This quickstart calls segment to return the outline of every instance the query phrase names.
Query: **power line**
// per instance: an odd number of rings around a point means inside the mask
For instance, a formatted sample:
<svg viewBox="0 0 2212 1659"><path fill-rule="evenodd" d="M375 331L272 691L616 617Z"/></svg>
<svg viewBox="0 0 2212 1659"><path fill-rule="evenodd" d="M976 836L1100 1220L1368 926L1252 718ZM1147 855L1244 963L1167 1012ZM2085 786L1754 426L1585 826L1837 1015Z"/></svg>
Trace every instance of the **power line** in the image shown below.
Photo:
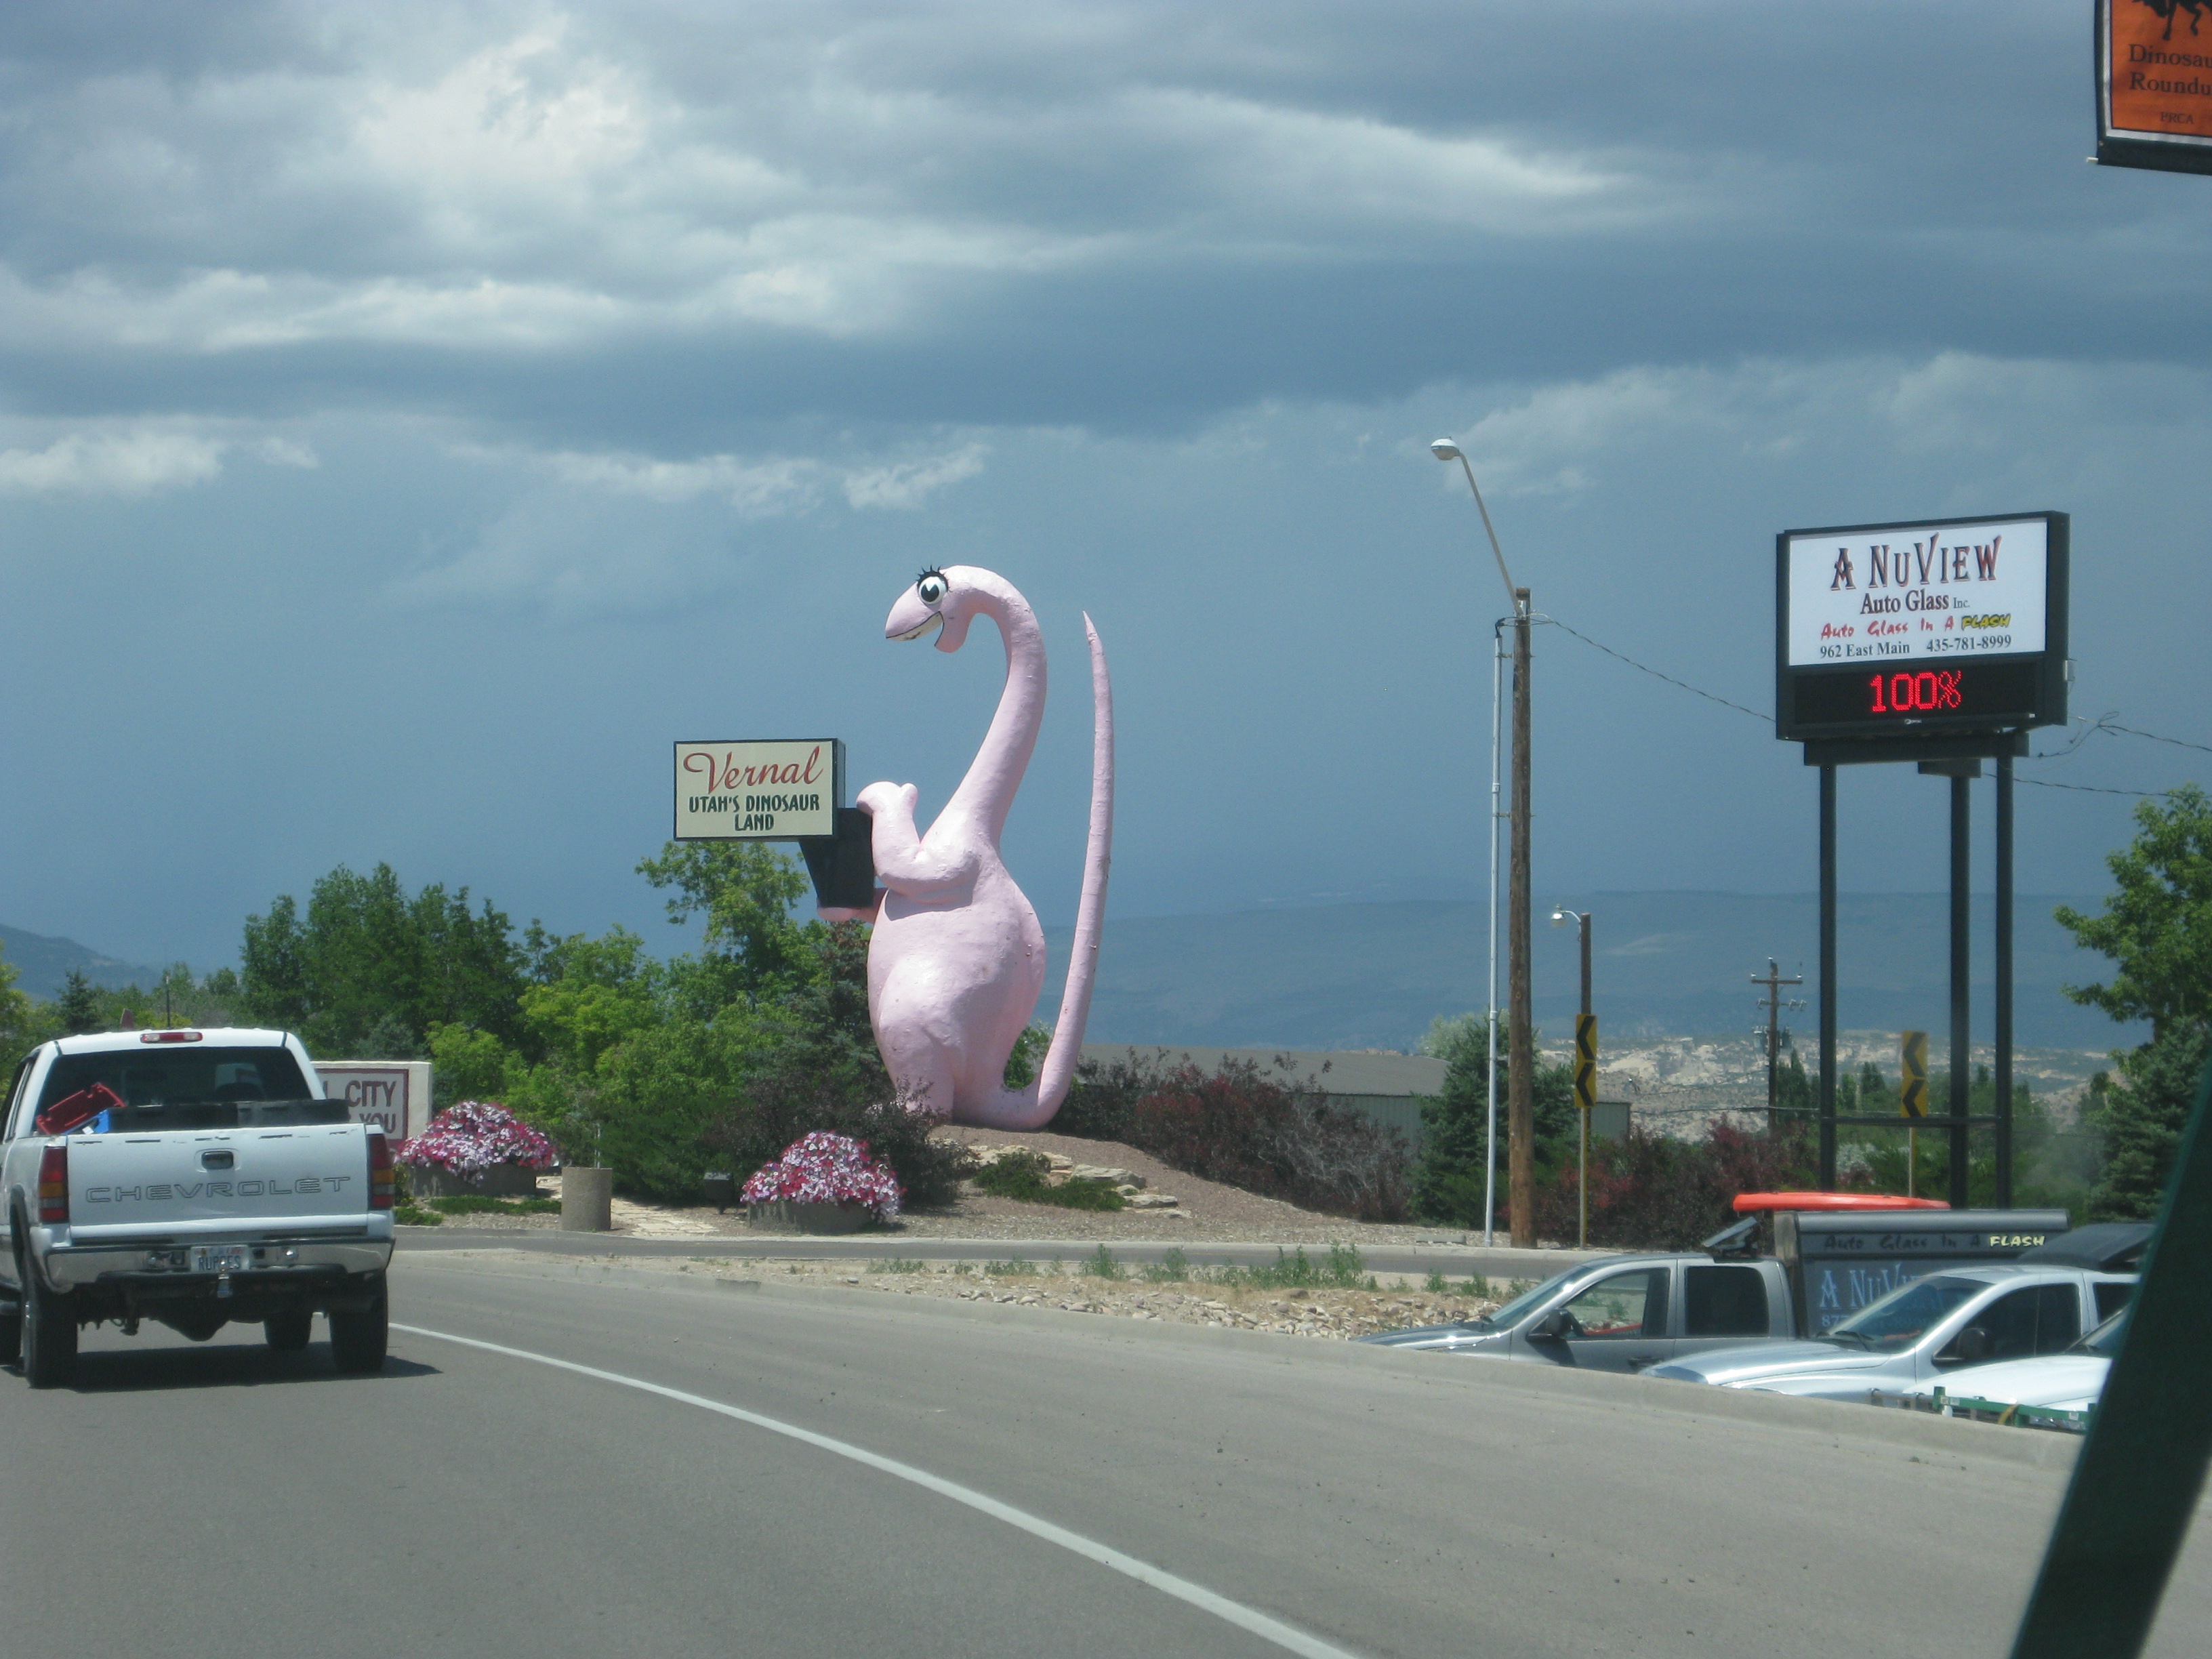
<svg viewBox="0 0 2212 1659"><path fill-rule="evenodd" d="M1553 617L1546 616L1536 620L1555 626L1586 644L1645 673L1711 702L1747 714L1764 722L1771 720L1770 715L1696 687L1634 659L1620 652L1593 639Z"/></svg>
<svg viewBox="0 0 2212 1659"><path fill-rule="evenodd" d="M1767 722L1770 715L1705 690L1638 661L1583 634L1553 616L1535 617L1536 622L1557 627L1581 641L1643 672L1706 700ZM2064 750L2027 757L2043 761L2070 756L2088 736L2099 732L2120 732L2212 754L2212 746L2152 733L2118 724L2108 714L2093 723L2084 720L2082 729ZM2142 799L2159 799L2171 794L2172 790L2142 791L2065 783L2022 775L2016 781L2034 786Z"/></svg>
<svg viewBox="0 0 2212 1659"><path fill-rule="evenodd" d="M2094 793L2145 799L2164 798L2172 793L2173 790L2141 791L2073 784L2016 775L2016 781L2039 787L2086 793Z"/></svg>
<svg viewBox="0 0 2212 1659"><path fill-rule="evenodd" d="M2212 753L2212 746L2146 732L2118 724L2106 715L2095 723L2097 729L2126 733L2154 741L2207 753Z"/></svg>

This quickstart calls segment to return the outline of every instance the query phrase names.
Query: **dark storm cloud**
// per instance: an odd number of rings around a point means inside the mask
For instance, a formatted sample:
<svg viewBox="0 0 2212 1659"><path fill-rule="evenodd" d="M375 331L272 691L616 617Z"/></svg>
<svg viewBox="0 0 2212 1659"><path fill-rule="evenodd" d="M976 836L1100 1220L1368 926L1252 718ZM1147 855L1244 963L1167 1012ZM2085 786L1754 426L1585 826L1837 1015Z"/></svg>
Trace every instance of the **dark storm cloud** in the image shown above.
<svg viewBox="0 0 2212 1659"><path fill-rule="evenodd" d="M2185 278L2207 252L2200 218L2144 180L2083 168L2085 80L2077 8L1648 6L1068 7L1032 4L927 10L906 6L215 8L199 29L141 15L33 10L4 36L12 119L0 142L0 366L19 410L61 415L284 411L331 405L471 416L538 441L692 449L786 416L1176 428L1262 398L1391 398L1439 378L1523 379L1724 354L1945 349L2203 361L2212 341ZM2115 244L2166 254L2114 283Z"/></svg>

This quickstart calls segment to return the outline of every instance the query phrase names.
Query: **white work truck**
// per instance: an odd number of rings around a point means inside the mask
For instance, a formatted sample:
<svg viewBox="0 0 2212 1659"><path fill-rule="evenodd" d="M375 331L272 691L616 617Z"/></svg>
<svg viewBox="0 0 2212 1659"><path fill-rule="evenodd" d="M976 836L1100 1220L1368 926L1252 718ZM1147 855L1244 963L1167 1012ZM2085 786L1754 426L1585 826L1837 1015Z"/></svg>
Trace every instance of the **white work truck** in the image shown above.
<svg viewBox="0 0 2212 1659"><path fill-rule="evenodd" d="M386 1274L392 1248L392 1152L380 1128L351 1121L345 1102L330 1100L300 1040L275 1030L212 1029L131 1031L61 1038L34 1049L15 1073L0 1137L0 1362L20 1360L32 1388L60 1387L74 1374L79 1327L113 1320L127 1335L151 1319L201 1342L233 1321L262 1323L270 1348L288 1352L307 1347L315 1312L326 1315L333 1357L342 1370L371 1372L383 1366L389 1328Z"/></svg>

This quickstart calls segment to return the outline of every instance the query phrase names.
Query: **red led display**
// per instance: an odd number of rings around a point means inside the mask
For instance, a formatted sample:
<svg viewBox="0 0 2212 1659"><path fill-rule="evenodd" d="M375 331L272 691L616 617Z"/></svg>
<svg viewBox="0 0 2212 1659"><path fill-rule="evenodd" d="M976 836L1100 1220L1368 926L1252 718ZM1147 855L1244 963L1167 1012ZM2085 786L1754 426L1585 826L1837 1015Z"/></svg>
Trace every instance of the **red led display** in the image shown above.
<svg viewBox="0 0 2212 1659"><path fill-rule="evenodd" d="M1955 668L1917 668L1883 673L1863 668L1800 672L1790 689L1795 722L1800 728L1867 728L1881 726L1959 727L2007 723L2030 719L2035 708L2038 683L2034 664L2017 661L1965 663Z"/></svg>
<svg viewBox="0 0 2212 1659"><path fill-rule="evenodd" d="M1872 695L1867 712L1875 714L1910 713L1915 711L1936 712L1960 708L1964 701L1960 687L1964 671L1937 671L1872 676L1868 683Z"/></svg>

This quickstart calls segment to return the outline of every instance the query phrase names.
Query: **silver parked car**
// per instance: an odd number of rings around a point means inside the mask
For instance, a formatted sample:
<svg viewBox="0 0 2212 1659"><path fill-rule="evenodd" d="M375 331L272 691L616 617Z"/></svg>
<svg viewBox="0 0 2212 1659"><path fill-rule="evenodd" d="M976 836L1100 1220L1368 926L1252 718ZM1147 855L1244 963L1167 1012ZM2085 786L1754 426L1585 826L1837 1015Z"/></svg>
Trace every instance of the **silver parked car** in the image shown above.
<svg viewBox="0 0 2212 1659"><path fill-rule="evenodd" d="M1723 1345L1767 1344L1793 1330L1790 1290L1780 1263L1770 1260L1717 1261L1710 1255L1616 1255L1572 1267L1512 1299L1490 1315L1452 1324L1396 1330L1357 1339L1368 1344L1617 1371L1640 1370L1687 1352Z"/></svg>
<svg viewBox="0 0 2212 1659"><path fill-rule="evenodd" d="M1996 1265L1945 1270L1905 1284L1836 1326L1820 1338L1697 1353L1650 1369L1652 1376L1816 1397L1863 1401L1869 1389L1897 1393L1959 1369L1987 1362L2062 1353L2087 1329L2126 1304L2136 1277L2080 1268Z"/></svg>

